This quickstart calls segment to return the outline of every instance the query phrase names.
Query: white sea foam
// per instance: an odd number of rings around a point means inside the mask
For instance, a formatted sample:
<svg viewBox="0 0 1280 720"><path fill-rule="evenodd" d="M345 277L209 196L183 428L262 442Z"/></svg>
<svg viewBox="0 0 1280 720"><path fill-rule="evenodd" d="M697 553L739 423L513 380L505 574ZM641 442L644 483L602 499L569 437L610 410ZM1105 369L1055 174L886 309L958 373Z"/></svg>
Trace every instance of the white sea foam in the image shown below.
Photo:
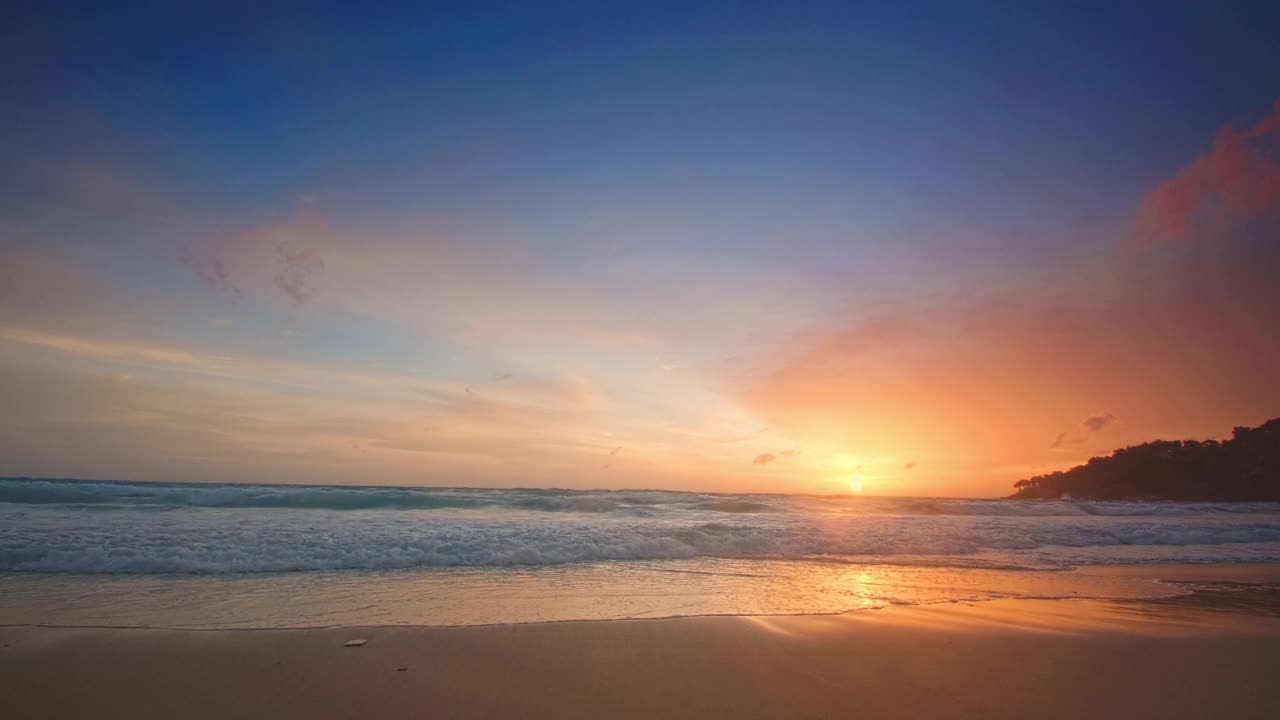
<svg viewBox="0 0 1280 720"><path fill-rule="evenodd" d="M921 499L859 499L792 496L735 496L643 491L600 492L218 485L214 486L0 480L0 571L52 573L221 574L332 570L530 566L606 561L712 558L810 559L942 566L1051 568L1090 563L1280 561L1280 505L1273 503L1207 504Z"/></svg>

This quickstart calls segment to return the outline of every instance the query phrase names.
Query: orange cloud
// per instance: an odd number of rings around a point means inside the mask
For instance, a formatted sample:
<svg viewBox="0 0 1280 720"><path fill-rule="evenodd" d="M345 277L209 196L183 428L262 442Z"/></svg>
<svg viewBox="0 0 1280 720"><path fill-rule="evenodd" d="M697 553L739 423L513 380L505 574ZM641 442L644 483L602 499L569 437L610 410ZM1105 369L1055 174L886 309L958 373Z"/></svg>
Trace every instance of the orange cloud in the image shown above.
<svg viewBox="0 0 1280 720"><path fill-rule="evenodd" d="M1100 431L1115 421L1117 416L1110 412L1090 414L1081 422L1075 431L1065 431L1059 434L1051 445L1049 449L1058 449L1067 444L1078 445L1086 441L1092 434Z"/></svg>
<svg viewBox="0 0 1280 720"><path fill-rule="evenodd" d="M1251 128L1239 130L1227 125L1218 131L1210 151L1161 184L1146 196L1138 213L1137 238L1142 245L1186 239L1201 229L1245 221L1273 209L1280 201L1280 156L1270 144L1280 140L1280 98L1271 113Z"/></svg>

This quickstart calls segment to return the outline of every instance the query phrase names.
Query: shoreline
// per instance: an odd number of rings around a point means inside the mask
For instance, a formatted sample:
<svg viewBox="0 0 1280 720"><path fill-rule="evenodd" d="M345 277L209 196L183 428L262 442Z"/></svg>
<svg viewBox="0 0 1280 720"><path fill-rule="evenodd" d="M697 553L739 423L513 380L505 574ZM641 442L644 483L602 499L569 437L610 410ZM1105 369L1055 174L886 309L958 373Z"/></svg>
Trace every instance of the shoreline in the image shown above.
<svg viewBox="0 0 1280 720"><path fill-rule="evenodd" d="M0 627L0 675L6 678L6 706L24 718L276 717L283 718L403 717L418 714L474 718L521 717L915 717L1275 717L1280 711L1280 690L1270 680L1280 661L1280 616L1165 606L1137 601L1000 599L986 601L890 607L832 615L734 616L556 622L454 627L340 627L297 629L221 629ZM363 647L343 647L353 638L367 641Z"/></svg>
<svg viewBox="0 0 1280 720"><path fill-rule="evenodd" d="M237 631L414 628L428 629L674 620L678 619L752 617L760 618L811 617L830 617L893 609L986 603L1002 600L1036 600L1044 602L1083 600L1193 606L1247 613L1256 607L1264 614L1280 614L1280 562L1224 564L1121 564L1084 566L1061 570L1001 571L1033 577L1038 573L1051 580L1042 587L1053 592L1037 594L1035 581L1014 594L907 602L889 601L877 605L828 610L695 612L581 617L566 616L513 620L498 619L461 622L320 622L313 624L253 624L239 616L224 616L219 620L148 622L141 618L136 622L93 622L21 619L21 613L9 613L11 620L0 622L0 628L94 629L109 630L167 630L197 632ZM1089 594L1085 586L1061 581L1075 576L1084 581L1122 582L1127 590L1120 594ZM101 581L104 576L60 576L59 581L74 583ZM164 586L164 576L142 576L146 581ZM111 583L128 582L128 576L106 576ZM1269 588L1271 592L1236 592L1241 590ZM177 582L209 580L182 576ZM38 582L49 580L51 576L39 575ZM952 569L963 577L967 569ZM10 580L22 581L20 576L9 575ZM199 617L202 610L191 610Z"/></svg>

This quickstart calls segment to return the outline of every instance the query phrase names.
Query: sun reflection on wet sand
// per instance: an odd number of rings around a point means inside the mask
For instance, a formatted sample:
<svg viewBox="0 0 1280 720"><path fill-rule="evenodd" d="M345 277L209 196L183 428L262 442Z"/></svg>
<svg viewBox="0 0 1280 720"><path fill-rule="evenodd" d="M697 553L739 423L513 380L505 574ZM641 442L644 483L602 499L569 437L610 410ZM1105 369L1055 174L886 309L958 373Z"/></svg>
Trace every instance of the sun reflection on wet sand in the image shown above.
<svg viewBox="0 0 1280 720"><path fill-rule="evenodd" d="M1091 598L1117 600L1186 595L1190 589L1151 578L1104 574L859 564L835 561L714 560L569 565L528 570L364 572L234 577L95 578L89 586L78 576L0 576L0 623L180 627L288 627L338 625L465 625L709 615L819 615L871 610L900 605L926 605L977 602L1007 598ZM273 599L285 596L295 599L284 606Z"/></svg>

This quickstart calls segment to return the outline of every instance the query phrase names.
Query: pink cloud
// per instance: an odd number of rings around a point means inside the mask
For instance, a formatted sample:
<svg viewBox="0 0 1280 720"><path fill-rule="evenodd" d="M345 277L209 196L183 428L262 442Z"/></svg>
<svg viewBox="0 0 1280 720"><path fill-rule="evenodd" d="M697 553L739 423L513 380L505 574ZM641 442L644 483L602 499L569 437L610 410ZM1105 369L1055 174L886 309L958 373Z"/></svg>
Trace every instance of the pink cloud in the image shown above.
<svg viewBox="0 0 1280 720"><path fill-rule="evenodd" d="M319 248L335 240L336 234L315 213L307 196L303 196L294 212L284 220L203 238L197 242L189 242L178 261L212 289L229 292L235 295L256 294L262 296L266 290L278 290L294 304L300 304L309 300L316 294L316 281L325 268L325 261Z"/></svg>
<svg viewBox="0 0 1280 720"><path fill-rule="evenodd" d="M1137 224L1137 240L1144 245L1185 239L1203 230L1241 222L1261 215L1280 203L1280 158L1268 144L1280 139L1280 98L1271 113L1251 128L1238 130L1228 125L1217 131L1211 150L1162 183L1146 196L1139 210Z"/></svg>

